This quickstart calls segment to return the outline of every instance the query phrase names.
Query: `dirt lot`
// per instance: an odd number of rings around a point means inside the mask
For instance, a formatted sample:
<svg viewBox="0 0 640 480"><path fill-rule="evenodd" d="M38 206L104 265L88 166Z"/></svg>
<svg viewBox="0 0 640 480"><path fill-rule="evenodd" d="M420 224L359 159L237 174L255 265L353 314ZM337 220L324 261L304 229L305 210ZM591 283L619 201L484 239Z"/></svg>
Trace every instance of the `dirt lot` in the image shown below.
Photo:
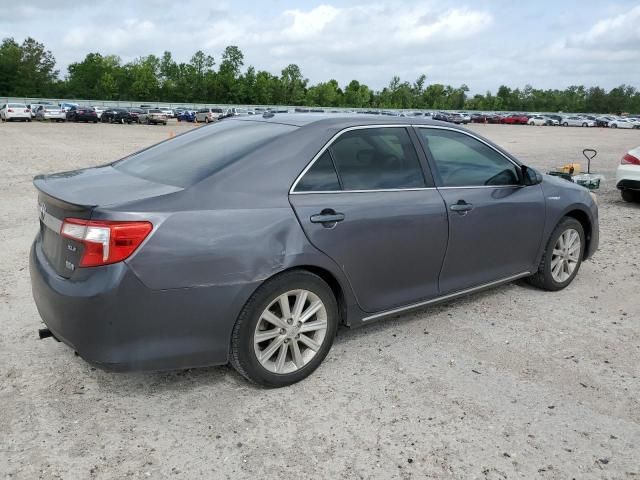
<svg viewBox="0 0 640 480"><path fill-rule="evenodd" d="M27 264L28 250L37 228L36 197L30 182L33 175L104 163L190 126L0 124L0 245L0 477L13 479L156 478L307 478L330 479L373 478L640 478L640 205L624 204L612 183L615 168L624 152L640 144L640 132L602 129L484 125L472 127L542 170L581 157L581 148L592 147L600 151L593 167L608 177L599 194L602 244L594 259L584 264L575 282L562 293L545 293L518 282L442 306L429 308L355 330L342 329L326 361L310 379L289 388L269 391L253 387L228 367L150 374L112 374L93 369L63 344L36 338L41 322L31 297Z"/></svg>

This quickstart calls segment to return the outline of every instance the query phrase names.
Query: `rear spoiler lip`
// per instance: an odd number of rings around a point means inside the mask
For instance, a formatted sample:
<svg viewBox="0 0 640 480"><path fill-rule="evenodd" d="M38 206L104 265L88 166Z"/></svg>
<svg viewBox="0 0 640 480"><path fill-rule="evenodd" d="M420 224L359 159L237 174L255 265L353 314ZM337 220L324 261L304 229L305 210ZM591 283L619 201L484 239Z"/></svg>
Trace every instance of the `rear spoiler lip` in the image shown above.
<svg viewBox="0 0 640 480"><path fill-rule="evenodd" d="M33 184L38 191L39 195L45 195L49 202L61 208L83 210L95 208L97 205L93 204L83 205L69 202L60 198L56 194L51 188L47 188L47 182L46 182L48 175L36 175L33 180Z"/></svg>

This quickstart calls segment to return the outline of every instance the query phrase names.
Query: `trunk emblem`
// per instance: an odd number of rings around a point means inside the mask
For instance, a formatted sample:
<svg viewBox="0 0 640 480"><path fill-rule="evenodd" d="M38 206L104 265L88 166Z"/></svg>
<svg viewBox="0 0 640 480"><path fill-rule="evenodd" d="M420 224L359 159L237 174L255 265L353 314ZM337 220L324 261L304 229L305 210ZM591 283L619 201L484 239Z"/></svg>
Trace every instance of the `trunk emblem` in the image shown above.
<svg viewBox="0 0 640 480"><path fill-rule="evenodd" d="M39 217L43 222L46 214L46 205L43 203L39 203L38 205Z"/></svg>

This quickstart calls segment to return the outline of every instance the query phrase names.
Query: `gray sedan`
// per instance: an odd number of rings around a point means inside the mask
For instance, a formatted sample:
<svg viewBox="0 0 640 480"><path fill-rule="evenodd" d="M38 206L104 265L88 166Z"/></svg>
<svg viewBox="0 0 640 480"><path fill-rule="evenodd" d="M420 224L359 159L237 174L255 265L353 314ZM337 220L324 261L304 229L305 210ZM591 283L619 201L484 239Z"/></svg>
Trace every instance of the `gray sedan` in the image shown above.
<svg viewBox="0 0 640 480"><path fill-rule="evenodd" d="M354 327L522 278L545 290L561 290L573 281L581 265L598 247L598 209L588 190L562 179L542 175L481 136L450 124L410 118L267 113L262 117L237 117L190 131L105 166L36 177L34 183L39 192L40 229L29 255L34 299L46 326L40 333L64 342L91 363L114 370L158 370L230 363L245 377L264 386L284 386L307 377L325 358L340 324Z"/></svg>

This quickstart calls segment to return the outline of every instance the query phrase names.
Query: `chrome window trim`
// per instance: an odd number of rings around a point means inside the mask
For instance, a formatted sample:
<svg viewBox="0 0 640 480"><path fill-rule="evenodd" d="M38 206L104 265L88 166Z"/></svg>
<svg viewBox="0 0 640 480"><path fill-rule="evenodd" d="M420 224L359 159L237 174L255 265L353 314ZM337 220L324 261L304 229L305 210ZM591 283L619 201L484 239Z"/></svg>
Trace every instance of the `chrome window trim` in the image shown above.
<svg viewBox="0 0 640 480"><path fill-rule="evenodd" d="M361 322L367 322L389 316L409 310L452 299L484 289L506 283L531 275L531 272L527 271L497 280L466 289L441 296L428 300L384 311L364 317Z"/></svg>
<svg viewBox="0 0 640 480"><path fill-rule="evenodd" d="M300 180L330 146L343 134L350 131L367 129L382 128L409 128L413 125L405 124L381 124L377 125L363 125L348 127L336 133L312 159L302 172L297 177L289 191L289 195L293 195L315 193L350 193L400 191L415 190L430 189L436 187L417 187L402 189L383 189L361 190L340 190L296 192L295 189Z"/></svg>
<svg viewBox="0 0 640 480"><path fill-rule="evenodd" d="M436 187L419 187L417 188L395 189L384 189L362 190L342 190L320 191L306 191L296 192L290 193L297 195L320 194L331 194L354 193L368 193L391 192L421 191L428 190L436 190Z"/></svg>
<svg viewBox="0 0 640 480"><path fill-rule="evenodd" d="M440 189L473 188L506 188L521 187L521 185L472 186L428 187L393 189L349 190L307 191L296 192L295 189L301 179L329 147L343 134L350 131L357 130L379 128L401 128L430 129L447 130L466 135L482 143L520 169L522 167L512 159L482 139L471 133L452 127L433 125L409 124L371 124L348 127L338 132L334 135L329 140L296 178L289 191L289 195L341 193L363 193L386 192L414 191Z"/></svg>

